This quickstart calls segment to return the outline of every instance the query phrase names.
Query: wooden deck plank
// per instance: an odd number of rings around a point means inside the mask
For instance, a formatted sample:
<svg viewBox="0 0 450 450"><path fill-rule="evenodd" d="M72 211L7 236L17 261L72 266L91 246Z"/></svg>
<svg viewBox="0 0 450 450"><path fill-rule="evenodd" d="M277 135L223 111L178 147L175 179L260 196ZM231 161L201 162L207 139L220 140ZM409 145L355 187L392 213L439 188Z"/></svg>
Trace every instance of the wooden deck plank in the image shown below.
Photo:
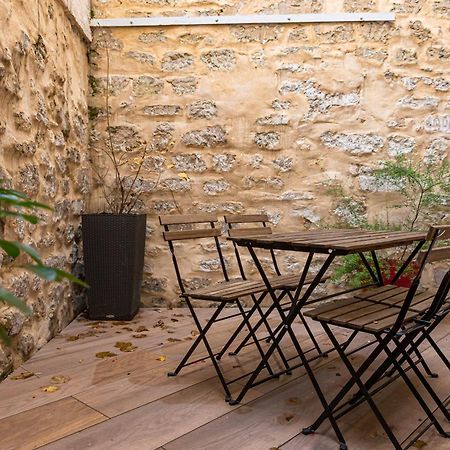
<svg viewBox="0 0 450 450"><path fill-rule="evenodd" d="M90 448L110 450L119 449L135 450L152 449L159 447L169 440L174 439L217 417L228 412L231 407L224 401L222 389L215 380L208 380L181 391L113 418L108 421L62 439L43 448L47 450L83 450ZM246 407L239 405L239 409Z"/></svg>
<svg viewBox="0 0 450 450"><path fill-rule="evenodd" d="M51 360L52 352L56 360L53 373L18 381L9 380L0 384L0 415L7 409L8 418L0 420L0 437L4 435L1 424L18 417L40 411L37 423L39 428L45 431L47 427L63 431L56 435L49 432L46 449L84 449L88 448L173 450L177 449L264 450L284 444L283 449L321 450L336 449L336 441L329 425L324 424L315 436L295 436L321 408L303 368L295 370L293 375L270 381L250 391L243 405L232 408L223 401L223 391L209 362L192 366L177 377L169 379L165 377L166 369L173 368L191 341L176 341L194 329L186 310L168 311L145 311L145 323L151 324L162 315L168 320L180 311L185 314L173 327L174 333L152 327L145 345L157 350L140 349L133 353L122 353L114 364L114 358L74 365L68 360L71 348L77 355L87 346L88 352L103 351L107 339L127 340L120 336L116 338L114 325L98 338L90 337L71 343L60 337L44 348L45 356L35 355L40 364ZM367 405L362 405L340 421L350 447L357 450L379 450L391 447ZM393 388L404 383L398 380L375 398L390 420L398 422L397 432L403 436L411 427L412 421L419 423L425 416L413 399L410 407L396 410L394 406L398 399L409 402L407 390ZM61 402L78 400L69 396L73 391L88 411L99 409L97 413L103 421L106 415L115 416L101 423L81 423L79 430L66 428L58 409L58 419L44 411ZM314 370L325 387L327 398L347 379L347 373L333 352L329 358L320 358L313 362ZM259 358L253 345L244 349L238 359L225 357L223 364L226 374L241 374ZM439 379L429 379L440 395L448 394L448 373L432 350L422 351L432 369L442 374ZM40 393L36 398L32 398L39 386L50 384L50 375L63 375L67 373L76 374L68 383L59 386L59 391L52 393ZM436 331L435 339L446 353L450 346L448 331L450 320L446 320ZM421 439L428 443L427 448L443 450L449 441L434 435L432 428ZM322 347L328 349L330 345L317 322L308 320ZM223 342L223 334L233 327L232 321L225 321L218 324L219 331L212 341ZM65 329L64 334L84 330L86 326L77 322ZM36 448L20 445L23 431L33 427L16 426L20 446L11 448ZM306 331L297 322L294 327L302 342L306 339ZM16 402L22 413L12 416L9 410ZM288 354L292 354L292 343L284 339L283 344ZM360 362L366 353L352 356L352 362ZM349 333L336 328L340 340ZM210 309L201 312L203 320L212 313ZM166 355L166 361L156 361L155 355ZM363 343L368 338L363 334L356 339ZM169 337L176 338L174 343L166 341ZM64 425L58 427L58 420L62 420ZM37 407L40 401L48 403Z"/></svg>
<svg viewBox="0 0 450 450"><path fill-rule="evenodd" d="M75 399L71 398L66 398L40 407L34 408L22 413L0 420L0 434L1 438L0 447L4 450L25 450L34 449L65 436L79 431L91 426L106 421L106 417Z"/></svg>
<svg viewBox="0 0 450 450"><path fill-rule="evenodd" d="M162 445L167 450L183 450L187 449L206 450L233 450L237 449L256 450L282 447L291 450L325 450L337 448L336 439L328 423L323 424L320 432L313 436L300 436L285 446L281 445L298 434L302 427L309 425L321 411L320 404L307 377L302 377L283 387L275 390L262 397L248 403L244 410L234 410L176 440ZM361 450L375 449L382 450L389 448L389 442L380 430L376 421L366 405L362 405L342 419L344 432L353 431L347 440L351 448ZM377 397L377 404L382 397L382 407L390 421L402 424L403 428L396 430L404 439L411 430L411 423L418 423L419 418L423 418L424 414L401 383L396 382L387 388ZM336 359L315 369L315 373L328 398L331 398L348 379L347 373L341 361ZM394 407L400 398L413 402L406 408L398 408ZM362 363L367 350L354 356L353 361L356 366ZM435 380L435 385L439 384L441 394L446 388L446 378ZM427 357L433 353L429 349Z"/></svg>

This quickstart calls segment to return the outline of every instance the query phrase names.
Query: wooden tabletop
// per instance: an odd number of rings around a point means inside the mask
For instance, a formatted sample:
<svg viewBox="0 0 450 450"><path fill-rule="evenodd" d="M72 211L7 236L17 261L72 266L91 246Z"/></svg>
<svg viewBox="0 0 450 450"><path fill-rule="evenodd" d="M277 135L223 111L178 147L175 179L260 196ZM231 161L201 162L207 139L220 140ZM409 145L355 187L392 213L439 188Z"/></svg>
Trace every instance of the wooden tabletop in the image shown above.
<svg viewBox="0 0 450 450"><path fill-rule="evenodd" d="M241 246L251 246L259 248L279 249L297 251L323 253L330 253L334 251L338 254L342 255L394 247L411 244L417 241L425 240L426 236L426 232L408 232L400 231L396 232L351 230L344 229L342 230L325 230L277 233L263 236L241 237L228 238Z"/></svg>

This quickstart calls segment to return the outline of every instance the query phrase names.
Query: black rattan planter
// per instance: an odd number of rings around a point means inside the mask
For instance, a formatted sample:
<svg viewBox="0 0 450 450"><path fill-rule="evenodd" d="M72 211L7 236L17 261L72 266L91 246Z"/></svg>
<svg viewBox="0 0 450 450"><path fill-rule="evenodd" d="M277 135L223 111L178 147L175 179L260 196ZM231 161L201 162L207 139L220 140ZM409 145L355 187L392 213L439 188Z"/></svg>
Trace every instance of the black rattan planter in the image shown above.
<svg viewBox="0 0 450 450"><path fill-rule="evenodd" d="M86 281L89 285L88 294L88 310L90 319L99 320L113 319L118 320L131 320L139 310L144 257L146 226L146 215L120 214L88 214L82 216L82 229L85 272Z"/></svg>

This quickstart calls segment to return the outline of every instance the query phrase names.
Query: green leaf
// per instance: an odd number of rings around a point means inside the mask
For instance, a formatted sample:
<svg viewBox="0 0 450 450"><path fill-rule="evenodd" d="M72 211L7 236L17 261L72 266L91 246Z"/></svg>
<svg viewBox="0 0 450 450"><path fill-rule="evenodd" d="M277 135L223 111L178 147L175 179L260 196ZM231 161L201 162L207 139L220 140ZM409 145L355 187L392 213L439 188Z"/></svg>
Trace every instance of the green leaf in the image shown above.
<svg viewBox="0 0 450 450"><path fill-rule="evenodd" d="M28 222L34 224L36 224L41 220L36 216L13 211L8 211L0 210L0 218L5 217L16 217L21 218Z"/></svg>
<svg viewBox="0 0 450 450"><path fill-rule="evenodd" d="M54 281L59 282L66 278L69 281L77 284L84 287L89 287L86 283L80 280L71 274L62 270L50 267L40 264L34 265L28 265L24 266L25 269L30 271L34 273L41 278L50 281Z"/></svg>
<svg viewBox="0 0 450 450"><path fill-rule="evenodd" d="M25 314L30 314L31 312L30 308L25 304L23 300L13 295L13 294L1 287L0 288L0 300L11 306L15 307Z"/></svg>
<svg viewBox="0 0 450 450"><path fill-rule="evenodd" d="M36 263L41 264L42 264L42 262L39 254L36 249L28 245L17 242L14 242L14 246L15 245L22 251L28 254Z"/></svg>
<svg viewBox="0 0 450 450"><path fill-rule="evenodd" d="M20 255L20 250L18 246L13 242L8 241L4 240L0 240L0 248L1 248L11 257L15 259L16 258Z"/></svg>
<svg viewBox="0 0 450 450"><path fill-rule="evenodd" d="M89 288L89 285L83 281L77 278L73 275L67 272L58 269L54 269L57 271L58 277L58 281L64 278L83 287L88 288Z"/></svg>
<svg viewBox="0 0 450 450"><path fill-rule="evenodd" d="M59 277L56 269L40 264L35 264L37 265L28 265L24 266L25 269L48 281L59 281Z"/></svg>
<svg viewBox="0 0 450 450"><path fill-rule="evenodd" d="M35 262L41 264L41 259L37 251L33 247L17 242L2 240L0 240L0 246L7 254L13 258L17 258L20 254L21 251L28 254Z"/></svg>
<svg viewBox="0 0 450 450"><path fill-rule="evenodd" d="M0 341L2 341L8 346L12 345L11 344L11 340L9 335L4 327L0 325Z"/></svg>

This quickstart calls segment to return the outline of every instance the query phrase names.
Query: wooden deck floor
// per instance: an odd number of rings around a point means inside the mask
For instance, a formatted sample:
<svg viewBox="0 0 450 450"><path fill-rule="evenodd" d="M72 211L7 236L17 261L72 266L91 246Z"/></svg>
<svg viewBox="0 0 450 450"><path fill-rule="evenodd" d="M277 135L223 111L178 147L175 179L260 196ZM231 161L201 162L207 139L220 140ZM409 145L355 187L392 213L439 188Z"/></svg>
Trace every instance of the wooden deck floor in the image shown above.
<svg viewBox="0 0 450 450"><path fill-rule="evenodd" d="M166 371L173 369L195 336L194 326L185 309L161 310L143 309L132 322L89 322L81 317L76 320L0 385L0 449L109 449L143 449L188 450L192 449L317 450L338 449L337 443L328 423L324 423L316 435L304 436L298 433L320 413L320 406L303 368L297 369L292 376L285 376L261 385L250 392L242 404L232 407L226 403L211 364L206 362L195 364L175 378L167 378ZM439 436L433 428L426 429L428 424L422 411L401 382L397 380L376 396L377 402L399 439L414 438L416 448L442 450L450 448L450 441ZM367 405L363 404L339 421L351 450L381 450L392 448ZM331 396L348 378L346 370L333 352L328 358L317 359L313 364L315 372L327 395ZM253 345L247 348L239 357L226 357L222 363L227 374L238 374L253 366L258 357ZM450 395L450 375L430 349L423 352L432 366L441 376L430 381L443 398ZM217 325L213 341L217 347L234 327L233 321L224 321ZM448 353L450 346L448 320L436 331L440 346ZM321 346L329 348L329 342L316 324L311 323ZM356 365L363 360L366 350L353 356ZM307 346L305 330L297 328ZM207 317L211 310L203 310L201 316Z"/></svg>

